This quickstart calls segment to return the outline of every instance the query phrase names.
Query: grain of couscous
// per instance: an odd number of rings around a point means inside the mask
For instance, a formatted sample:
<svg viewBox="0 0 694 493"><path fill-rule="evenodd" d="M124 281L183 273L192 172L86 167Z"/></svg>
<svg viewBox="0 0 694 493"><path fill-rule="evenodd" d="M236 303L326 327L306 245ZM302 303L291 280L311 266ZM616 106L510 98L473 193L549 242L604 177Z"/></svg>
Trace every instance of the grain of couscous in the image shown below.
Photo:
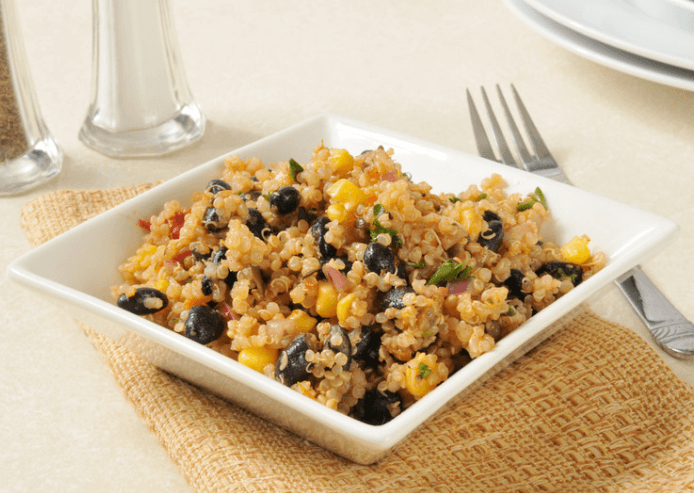
<svg viewBox="0 0 694 493"><path fill-rule="evenodd" d="M193 206L184 209L176 200L166 203L160 213L139 223L147 231L143 245L119 268L125 283L111 288L118 305L214 349L334 409L370 424L383 424L431 391L471 360L491 350L497 341L604 266L606 255L588 250L589 237L577 236L565 245L555 245L540 238L540 228L549 218L548 200L539 188L525 195L505 193L503 177L495 174L457 194L435 194L427 183L413 181L393 159L393 152L380 148L354 156L345 150L318 146L306 164L290 160L267 165L256 159L226 158L224 174L193 195Z"/></svg>

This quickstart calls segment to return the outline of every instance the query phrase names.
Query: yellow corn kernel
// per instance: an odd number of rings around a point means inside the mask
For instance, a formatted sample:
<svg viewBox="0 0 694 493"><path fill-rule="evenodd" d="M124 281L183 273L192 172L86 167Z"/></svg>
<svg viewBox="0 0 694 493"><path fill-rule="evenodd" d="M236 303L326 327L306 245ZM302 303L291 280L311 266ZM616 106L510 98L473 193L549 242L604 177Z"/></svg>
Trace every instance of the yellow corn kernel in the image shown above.
<svg viewBox="0 0 694 493"><path fill-rule="evenodd" d="M356 295L353 293L349 293L338 300L336 308L336 314L339 322L342 326L346 326L346 320L349 315L352 305L356 299Z"/></svg>
<svg viewBox="0 0 694 493"><path fill-rule="evenodd" d="M476 239L481 232L483 227L483 217L474 209L464 209L461 214L461 223L465 228L469 234L472 239Z"/></svg>
<svg viewBox="0 0 694 493"><path fill-rule="evenodd" d="M318 283L318 293L316 303L316 310L319 315L324 318L330 318L336 316L336 311L338 299L338 294L336 289L331 282L323 281Z"/></svg>
<svg viewBox="0 0 694 493"><path fill-rule="evenodd" d="M421 398L429 392L431 388L426 378L426 376L431 369L429 367L425 362L421 361L418 363L415 361L416 366L407 368L405 378L406 389L417 399Z"/></svg>
<svg viewBox="0 0 694 493"><path fill-rule="evenodd" d="M143 246L139 254L135 258L135 260L139 266L139 267L144 268L148 267L151 263L151 257L157 250L157 246L150 244L146 244L148 245Z"/></svg>
<svg viewBox="0 0 694 493"><path fill-rule="evenodd" d="M577 236L570 240L568 243L561 247L561 251L567 262L582 264L589 260L591 254L588 247L589 239L586 235L582 236Z"/></svg>
<svg viewBox="0 0 694 493"><path fill-rule="evenodd" d="M332 197L334 201L345 205L347 209L353 209L358 205L366 202L366 196L362 190L354 183L346 179L340 179L328 189L328 194Z"/></svg>
<svg viewBox="0 0 694 493"><path fill-rule="evenodd" d="M287 318L295 321L297 325L298 330L303 333L309 332L316 326L317 320L306 313L304 310L292 310L291 314Z"/></svg>
<svg viewBox="0 0 694 493"><path fill-rule="evenodd" d="M164 293L165 293L169 285L169 281L166 279L160 279L155 282L155 289L156 289Z"/></svg>
<svg viewBox="0 0 694 493"><path fill-rule="evenodd" d="M332 204L326 209L326 214L331 221L338 221L338 223L343 223L347 219L348 213L346 207L342 204Z"/></svg>
<svg viewBox="0 0 694 493"><path fill-rule="evenodd" d="M317 400L315 396L315 391L310 387L310 382L304 381L302 382L298 382L292 386L293 389L310 398L314 400Z"/></svg>
<svg viewBox="0 0 694 493"><path fill-rule="evenodd" d="M354 159L349 152L343 149L336 149L331 151L329 161L329 162L333 171L338 174L342 174L347 172L351 170L354 166Z"/></svg>
<svg viewBox="0 0 694 493"><path fill-rule="evenodd" d="M278 357L278 350L274 348L269 348L265 346L260 347L251 347L241 350L238 355L238 362L250 368L262 373L265 367L269 364L275 364Z"/></svg>

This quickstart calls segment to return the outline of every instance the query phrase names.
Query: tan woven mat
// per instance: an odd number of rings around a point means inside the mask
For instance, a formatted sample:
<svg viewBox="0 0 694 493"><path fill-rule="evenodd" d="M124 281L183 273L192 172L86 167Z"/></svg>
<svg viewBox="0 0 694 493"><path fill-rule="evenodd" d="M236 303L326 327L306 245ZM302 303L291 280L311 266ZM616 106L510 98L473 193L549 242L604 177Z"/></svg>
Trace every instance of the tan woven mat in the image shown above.
<svg viewBox="0 0 694 493"><path fill-rule="evenodd" d="M231 491L244 492L477 492L586 491L673 492L694 491L694 391L678 379L646 343L628 329L606 321L587 310L566 328L418 431L377 464L368 467L351 463L155 368L84 325L84 332L104 357L119 385L195 490L203 492ZM28 202L22 213L22 224L32 244L39 244L149 187L145 186L95 191L57 191Z"/></svg>

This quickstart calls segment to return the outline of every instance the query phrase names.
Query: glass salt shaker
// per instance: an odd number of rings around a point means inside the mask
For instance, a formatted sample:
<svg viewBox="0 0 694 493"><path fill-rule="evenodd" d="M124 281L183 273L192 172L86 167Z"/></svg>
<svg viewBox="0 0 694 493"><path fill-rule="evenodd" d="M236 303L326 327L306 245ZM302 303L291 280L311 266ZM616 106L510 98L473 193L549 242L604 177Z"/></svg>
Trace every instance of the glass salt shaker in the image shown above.
<svg viewBox="0 0 694 493"><path fill-rule="evenodd" d="M79 139L88 146L106 155L126 158L162 155L189 145L201 138L205 130L206 117L190 92L182 63L168 0L93 0L93 46L91 102L84 122L79 133Z"/></svg>
<svg viewBox="0 0 694 493"><path fill-rule="evenodd" d="M62 151L47 129L37 101L26 58L26 54L14 0L0 0L0 195L12 195L27 191L56 176L61 170L63 158Z"/></svg>

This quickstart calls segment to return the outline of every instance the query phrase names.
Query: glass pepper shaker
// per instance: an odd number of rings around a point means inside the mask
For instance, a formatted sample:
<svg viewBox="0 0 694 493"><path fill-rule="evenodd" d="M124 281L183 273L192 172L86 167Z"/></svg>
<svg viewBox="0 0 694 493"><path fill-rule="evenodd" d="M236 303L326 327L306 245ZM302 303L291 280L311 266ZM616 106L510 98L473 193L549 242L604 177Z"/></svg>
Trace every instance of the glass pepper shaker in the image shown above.
<svg viewBox="0 0 694 493"><path fill-rule="evenodd" d="M0 0L0 195L12 195L27 191L56 176L61 170L63 158L62 151L47 129L37 101L27 62L25 50L14 0Z"/></svg>
<svg viewBox="0 0 694 493"><path fill-rule="evenodd" d="M204 133L206 117L190 92L182 63L168 0L93 0L93 47L91 100L85 120L79 133L79 139L88 146L106 155L125 158L162 155L182 148L200 139Z"/></svg>

